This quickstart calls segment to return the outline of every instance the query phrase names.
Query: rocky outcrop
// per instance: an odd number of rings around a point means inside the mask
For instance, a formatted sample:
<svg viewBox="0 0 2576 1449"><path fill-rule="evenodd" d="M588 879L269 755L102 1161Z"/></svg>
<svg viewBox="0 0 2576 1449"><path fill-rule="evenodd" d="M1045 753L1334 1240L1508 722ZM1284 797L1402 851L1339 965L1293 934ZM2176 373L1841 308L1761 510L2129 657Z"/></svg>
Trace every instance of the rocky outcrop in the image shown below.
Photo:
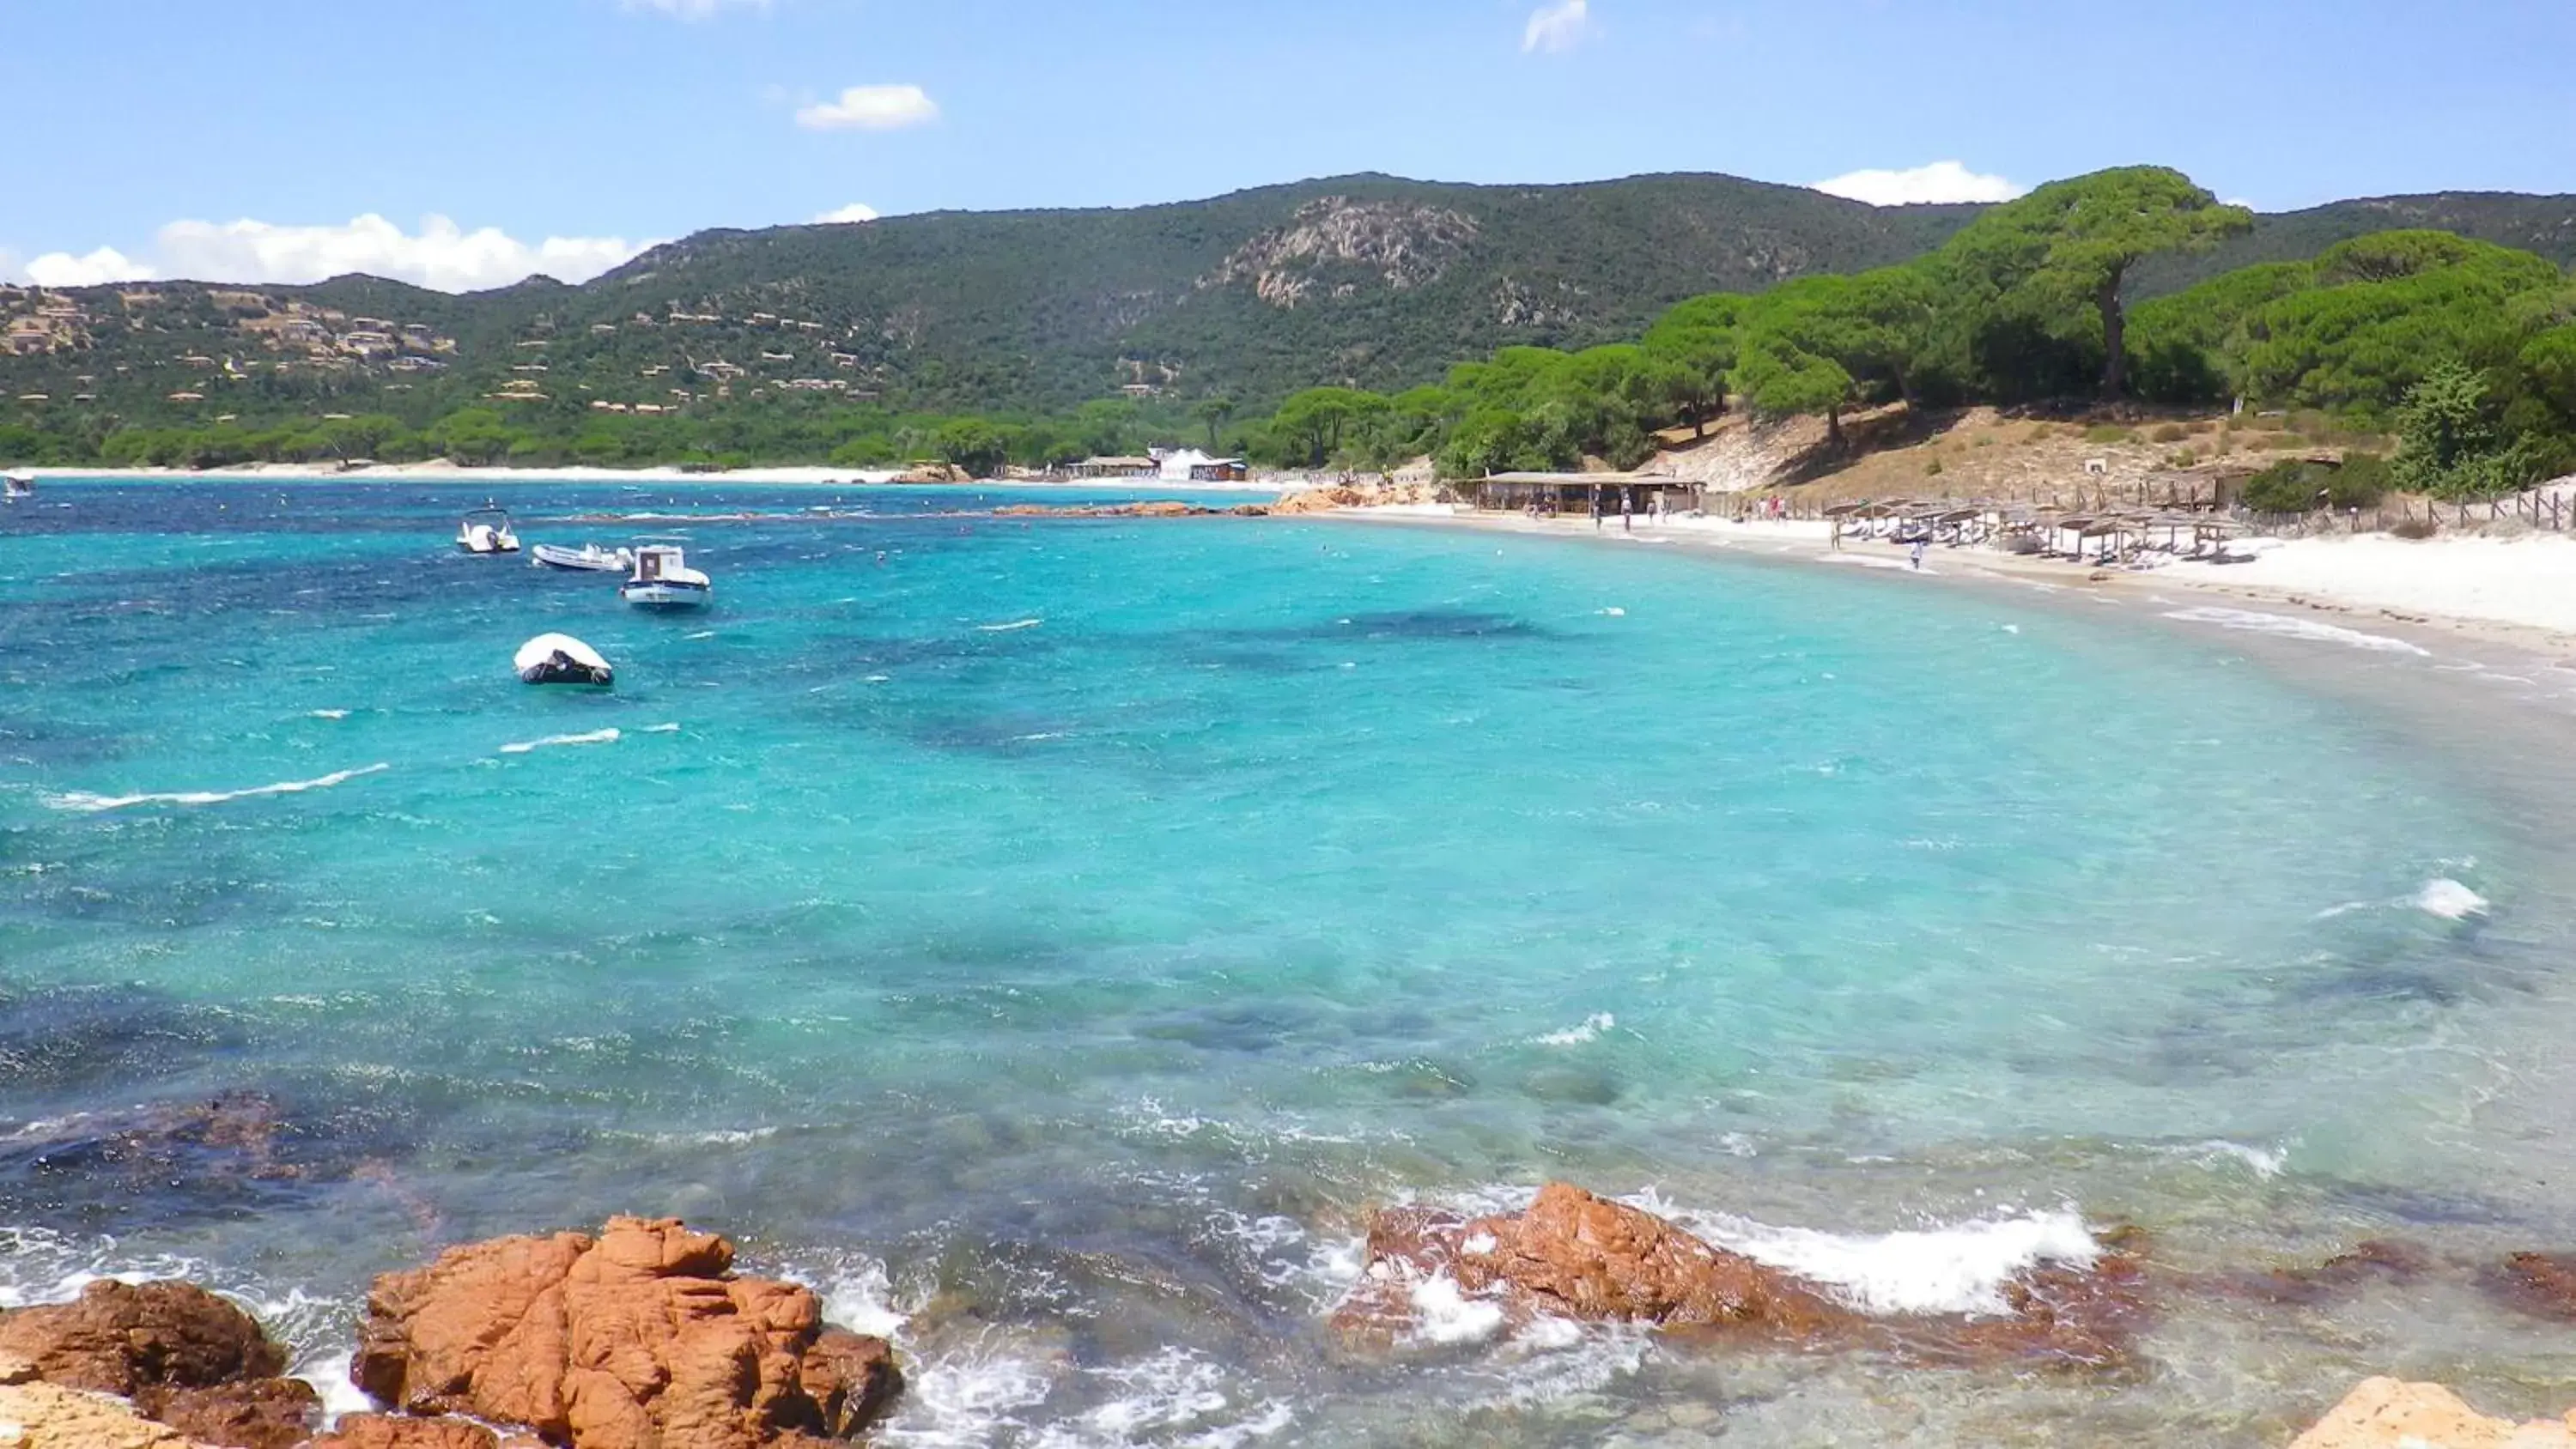
<svg viewBox="0 0 2576 1449"><path fill-rule="evenodd" d="M129 1396L149 1389L203 1389L276 1376L283 1371L286 1357L244 1310L204 1290L177 1280L134 1285L104 1279L90 1284L72 1303L23 1309L0 1316L0 1359L22 1360L38 1378L59 1386Z"/></svg>
<svg viewBox="0 0 2576 1449"><path fill-rule="evenodd" d="M417 1415L466 1414L494 1423L527 1426L549 1442L581 1449L650 1449L683 1443L697 1449L747 1449L806 1436L846 1438L880 1415L900 1385L889 1348L882 1341L824 1328L819 1300L801 1285L732 1275L734 1247L722 1237L690 1231L677 1221L619 1218L599 1233L508 1238L452 1249L426 1269L383 1276L371 1290L351 1377L378 1401Z"/></svg>
<svg viewBox="0 0 2576 1449"><path fill-rule="evenodd" d="M2294 1442L2290 1449L2576 1449L2576 1411L2564 1419L2523 1423L2481 1415L2445 1387L2381 1377L2365 1380L2317 1424Z"/></svg>
<svg viewBox="0 0 2576 1449"><path fill-rule="evenodd" d="M1342 483L1316 486L1284 495L1268 507L1272 515L1293 515L1329 512L1339 509L1402 505L1422 505L1440 502L1440 491L1435 484L1418 480L1406 482Z"/></svg>
<svg viewBox="0 0 2576 1449"><path fill-rule="evenodd" d="M206 1449L172 1427L143 1418L130 1405L118 1399L42 1382L0 1384L0 1427L15 1428L15 1437L0 1436L0 1442L29 1449Z"/></svg>
<svg viewBox="0 0 2576 1449"><path fill-rule="evenodd" d="M319 1421L322 1403L314 1387L300 1379L272 1377L201 1388L148 1387L135 1393L133 1405L145 1417L172 1427L192 1439L225 1449L292 1449L307 1442Z"/></svg>
<svg viewBox="0 0 2576 1449"><path fill-rule="evenodd" d="M1371 276L1389 290L1403 291L1437 282L1476 239L1480 228L1474 218L1456 210L1392 201L1362 201L1330 195L1301 205L1288 225L1258 235L1228 256L1216 271L1198 280L1201 291L1249 282L1262 302L1287 311L1321 295L1341 299L1356 294L1355 278Z"/></svg>
<svg viewBox="0 0 2576 1449"><path fill-rule="evenodd" d="M1115 504L1021 504L996 507L993 516L1008 518L1040 517L1103 518L1155 517L1260 516L1270 511L1268 506L1251 504L1220 508L1168 500Z"/></svg>
<svg viewBox="0 0 2576 1449"><path fill-rule="evenodd" d="M1843 1306L1819 1286L1701 1240L1662 1218L1560 1182L1545 1186L1525 1212L1473 1218L1419 1206L1383 1210L1372 1219L1362 1280L1336 1312L1334 1326L1346 1339L1383 1345L1418 1327L1425 1299L1478 1302L1510 1324L1545 1318L1650 1324L1696 1339L1811 1347L1870 1347L1929 1362L2043 1361L2097 1367L2122 1363L2145 1316L2143 1272L2134 1240L2114 1236L2091 1268L2036 1267L2005 1287L2008 1316L1974 1319L1956 1315L1878 1320Z"/></svg>
<svg viewBox="0 0 2576 1449"><path fill-rule="evenodd" d="M500 1449L501 1440L491 1429L462 1419L427 1419L395 1415L361 1414L344 1416L330 1433L311 1441L311 1449Z"/></svg>
<svg viewBox="0 0 2576 1449"><path fill-rule="evenodd" d="M1410 1317L1419 1285L1445 1277L1466 1297L1499 1300L1514 1320L1548 1317L1729 1330L1798 1343L1846 1332L1857 1317L1777 1271L1708 1244L1657 1217L1565 1184L1550 1184L1524 1213L1470 1219L1416 1206L1381 1212L1371 1224L1364 1281L1339 1316L1344 1328L1383 1327Z"/></svg>

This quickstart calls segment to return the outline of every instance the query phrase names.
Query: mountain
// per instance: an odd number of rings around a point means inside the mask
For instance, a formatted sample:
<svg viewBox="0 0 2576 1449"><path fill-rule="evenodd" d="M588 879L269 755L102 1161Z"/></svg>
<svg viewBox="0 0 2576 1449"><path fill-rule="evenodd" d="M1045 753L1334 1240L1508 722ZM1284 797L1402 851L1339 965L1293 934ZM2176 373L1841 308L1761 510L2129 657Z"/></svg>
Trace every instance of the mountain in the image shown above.
<svg viewBox="0 0 2576 1449"><path fill-rule="evenodd" d="M500 397L518 415L593 407L701 410L720 399L804 393L923 410L1055 411L1128 390L1183 399L1228 395L1252 408L1314 383L1402 388L1514 343L1572 347L1633 338L1667 305L1703 291L1759 289L1796 276L1897 263L1933 249L1979 212L1973 205L1875 208L1808 190L1711 175L1670 175L1562 186L1468 186L1368 175L1269 187L1202 201L1120 210L924 214L858 224L705 232L658 248L578 288L542 279L459 297L361 276L301 287L162 283L55 291L0 287L0 381L0 412L147 422L385 410L419 423L475 400ZM2424 224L2576 260L2576 198L2464 193L2357 201L2272 217L2218 253L2146 269L2137 285L2147 295L2252 261L2309 255L2349 235Z"/></svg>

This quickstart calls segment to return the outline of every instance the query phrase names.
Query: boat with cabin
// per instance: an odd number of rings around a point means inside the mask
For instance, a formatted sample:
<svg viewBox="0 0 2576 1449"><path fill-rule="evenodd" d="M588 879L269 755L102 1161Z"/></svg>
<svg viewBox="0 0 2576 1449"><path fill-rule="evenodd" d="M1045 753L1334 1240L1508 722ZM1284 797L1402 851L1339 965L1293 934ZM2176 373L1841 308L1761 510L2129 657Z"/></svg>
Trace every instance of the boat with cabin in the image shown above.
<svg viewBox="0 0 2576 1449"><path fill-rule="evenodd" d="M662 610L703 608L712 601L712 582L706 574L687 566L683 549L673 544L643 544L634 549L633 570L619 592L626 602L639 607Z"/></svg>
<svg viewBox="0 0 2576 1449"><path fill-rule="evenodd" d="M540 543L532 549L532 564L565 571L599 573L630 573L636 557L630 549L605 549L595 544L587 544L578 550Z"/></svg>
<svg viewBox="0 0 2576 1449"><path fill-rule="evenodd" d="M467 554L482 556L519 553L521 546L508 511L493 503L466 514L460 523L455 542L458 549Z"/></svg>

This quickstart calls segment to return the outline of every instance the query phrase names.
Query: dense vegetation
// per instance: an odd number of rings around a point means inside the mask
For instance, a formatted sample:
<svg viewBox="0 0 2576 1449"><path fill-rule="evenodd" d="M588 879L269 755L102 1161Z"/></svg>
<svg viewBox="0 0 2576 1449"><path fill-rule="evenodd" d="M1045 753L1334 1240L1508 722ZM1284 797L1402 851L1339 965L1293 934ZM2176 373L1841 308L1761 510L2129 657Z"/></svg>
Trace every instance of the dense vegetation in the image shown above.
<svg viewBox="0 0 2576 1449"><path fill-rule="evenodd" d="M2339 242L2311 261L2255 264L2133 308L2128 297L2134 272L2161 259L2211 251L2254 221L2168 169L2123 168L2054 184L1988 211L1929 256L1900 266L1794 280L1757 294L1711 293L1673 307L1635 344L1569 353L1517 348L1454 370L1447 384L1385 398L1330 388L1292 397L1254 445L1278 462L1380 465L1414 450L1434 452L1446 474L1573 467L1594 456L1625 468L1651 454L1655 429L1702 424L1729 399L1764 416L1822 416L1829 448L1841 448L1844 412L1876 403L2011 404L2078 397L2200 408L2228 405L2318 411L2407 440L2391 463L2286 472L2261 484L2268 507L2356 506L2391 486L2447 498L2504 492L2576 468L2576 293L2556 264L2532 254L2431 230L2392 231Z"/></svg>
<svg viewBox="0 0 2576 1449"><path fill-rule="evenodd" d="M980 471L1191 441L1280 466L1388 466L1429 453L1450 473L1643 460L1662 427L1704 425L1730 407L1822 417L1834 437L1848 408L1901 399L1937 406L2107 396L2157 403L2323 409L2424 433L2430 474L2399 458L2400 483L2460 491L2503 487L2560 464L2576 412L2576 344L2558 264L2576 253L2576 223L2564 198L2405 198L2253 219L2166 170L2130 168L2063 182L2001 207L1867 208L1802 190L1710 177L1659 177L1575 187L1477 189L1358 177L1135 211L932 216L690 237L578 289L544 281L462 298L360 277L300 289L173 285L0 295L12 325L68 298L81 315L28 355L1 358L0 461L213 466L243 461L446 456L468 462L890 465L932 457ZM403 340L382 352L348 343L367 318L402 324ZM2390 218L2455 228L2379 233Z"/></svg>

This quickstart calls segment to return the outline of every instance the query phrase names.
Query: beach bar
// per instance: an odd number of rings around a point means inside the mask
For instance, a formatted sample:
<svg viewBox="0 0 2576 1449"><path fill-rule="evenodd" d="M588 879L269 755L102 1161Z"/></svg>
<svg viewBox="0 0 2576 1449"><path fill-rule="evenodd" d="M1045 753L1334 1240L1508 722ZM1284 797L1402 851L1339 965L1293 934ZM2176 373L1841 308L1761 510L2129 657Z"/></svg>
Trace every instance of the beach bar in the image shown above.
<svg viewBox="0 0 2576 1449"><path fill-rule="evenodd" d="M1701 487L1696 483L1671 477L1616 473L1571 473L1511 472L1493 474L1464 486L1479 510L1522 512L1534 509L1546 514L1587 515L1597 497L1606 516L1619 515L1623 493L1632 512L1640 517L1652 513L1658 496L1668 514L1697 510L1702 504Z"/></svg>

